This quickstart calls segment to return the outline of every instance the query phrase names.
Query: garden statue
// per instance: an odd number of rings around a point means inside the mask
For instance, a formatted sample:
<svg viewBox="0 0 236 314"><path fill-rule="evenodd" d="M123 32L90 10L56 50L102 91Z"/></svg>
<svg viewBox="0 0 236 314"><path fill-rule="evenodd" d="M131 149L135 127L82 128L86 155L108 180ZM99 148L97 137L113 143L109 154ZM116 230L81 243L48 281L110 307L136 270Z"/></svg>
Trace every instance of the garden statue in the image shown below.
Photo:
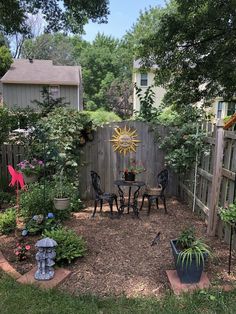
<svg viewBox="0 0 236 314"><path fill-rule="evenodd" d="M36 256L37 266L38 268L35 274L35 279L38 280L48 280L52 279L54 275L54 271L53 266L55 264L54 260L56 256L55 248L57 245L56 241L50 238L45 238L38 241L37 242L35 246L38 248L38 253L37 251Z"/></svg>

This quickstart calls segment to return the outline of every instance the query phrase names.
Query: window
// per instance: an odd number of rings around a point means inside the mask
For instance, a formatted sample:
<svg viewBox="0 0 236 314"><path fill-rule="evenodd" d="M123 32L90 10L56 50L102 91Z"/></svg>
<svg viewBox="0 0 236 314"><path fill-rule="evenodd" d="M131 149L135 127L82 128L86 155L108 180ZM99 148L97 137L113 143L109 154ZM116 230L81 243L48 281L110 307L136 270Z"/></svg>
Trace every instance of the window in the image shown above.
<svg viewBox="0 0 236 314"><path fill-rule="evenodd" d="M223 102L221 101L218 102L217 113L217 118L220 119L222 118L223 104Z"/></svg>
<svg viewBox="0 0 236 314"><path fill-rule="evenodd" d="M227 116L229 116L233 115L236 111L236 103L234 102L229 102L228 105L227 112Z"/></svg>
<svg viewBox="0 0 236 314"><path fill-rule="evenodd" d="M141 77L140 84L142 86L148 86L148 74L146 73L141 73Z"/></svg>
<svg viewBox="0 0 236 314"><path fill-rule="evenodd" d="M55 99L59 98L60 96L60 90L59 86L50 86L49 88L49 92L52 98Z"/></svg>

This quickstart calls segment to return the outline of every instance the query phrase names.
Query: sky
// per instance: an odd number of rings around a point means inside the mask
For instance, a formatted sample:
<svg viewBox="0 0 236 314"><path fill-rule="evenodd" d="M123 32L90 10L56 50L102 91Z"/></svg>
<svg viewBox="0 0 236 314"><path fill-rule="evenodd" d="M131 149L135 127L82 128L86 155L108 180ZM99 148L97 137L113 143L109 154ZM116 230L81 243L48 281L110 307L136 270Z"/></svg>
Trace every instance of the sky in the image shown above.
<svg viewBox="0 0 236 314"><path fill-rule="evenodd" d="M158 6L165 6L165 0L110 0L110 14L108 17L108 24L99 24L90 22L85 28L86 35L83 36L84 39L88 41L93 41L95 37L98 32L103 33L106 35L110 35L116 38L121 38L125 34L128 29L129 31L134 23L135 23L139 16L140 11L144 11L145 8L153 7Z"/></svg>

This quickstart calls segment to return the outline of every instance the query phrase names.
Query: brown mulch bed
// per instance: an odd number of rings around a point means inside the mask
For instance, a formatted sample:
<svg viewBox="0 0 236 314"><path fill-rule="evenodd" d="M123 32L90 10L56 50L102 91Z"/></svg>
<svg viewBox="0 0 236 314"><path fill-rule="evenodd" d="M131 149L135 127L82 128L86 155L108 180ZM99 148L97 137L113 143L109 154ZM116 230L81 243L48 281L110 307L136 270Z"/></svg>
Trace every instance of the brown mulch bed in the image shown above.
<svg viewBox="0 0 236 314"><path fill-rule="evenodd" d="M169 286L165 270L174 269L173 259L170 247L170 239L176 238L181 231L188 226L195 226L197 236L206 237L206 224L185 205L173 198L167 201L168 214L164 215L164 210L161 204L159 210L152 208L150 216L147 216L147 210L145 206L140 215L140 219L134 218L132 214L125 214L119 219L109 219L109 208L105 205L102 214L98 212L92 220L91 215L93 207L91 201L83 212L73 214L73 218L65 223L68 227L73 228L78 234L83 236L87 242L88 251L86 256L67 266L72 272L71 276L61 285L60 289L75 294L90 294L102 296L114 295L118 296L124 294L129 297L138 296L162 296ZM208 244L213 248L214 257L206 264L206 271L212 284L216 286L227 283L236 284L236 257L233 253L232 264L232 274L227 276L228 262L228 246L215 237L206 239ZM22 267L14 261L15 255L12 253L17 240L13 237L0 237L0 248L5 256L21 274L35 265L34 256L35 252L31 252L30 260ZM159 231L161 232L160 240L157 245L151 246L151 242ZM37 239L33 237L27 240L33 247Z"/></svg>

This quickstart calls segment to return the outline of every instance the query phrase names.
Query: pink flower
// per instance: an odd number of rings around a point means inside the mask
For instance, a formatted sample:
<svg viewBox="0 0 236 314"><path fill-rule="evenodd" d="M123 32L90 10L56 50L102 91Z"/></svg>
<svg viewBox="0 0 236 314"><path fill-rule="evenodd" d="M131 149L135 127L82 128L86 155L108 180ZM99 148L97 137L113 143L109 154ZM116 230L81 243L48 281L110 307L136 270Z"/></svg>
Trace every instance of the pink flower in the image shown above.
<svg viewBox="0 0 236 314"><path fill-rule="evenodd" d="M20 245L17 246L18 249L22 249L22 246Z"/></svg>
<svg viewBox="0 0 236 314"><path fill-rule="evenodd" d="M18 256L20 253L19 251L16 251L15 254L16 255Z"/></svg>
<svg viewBox="0 0 236 314"><path fill-rule="evenodd" d="M30 250L31 246L30 245L26 245L25 248L26 250Z"/></svg>

